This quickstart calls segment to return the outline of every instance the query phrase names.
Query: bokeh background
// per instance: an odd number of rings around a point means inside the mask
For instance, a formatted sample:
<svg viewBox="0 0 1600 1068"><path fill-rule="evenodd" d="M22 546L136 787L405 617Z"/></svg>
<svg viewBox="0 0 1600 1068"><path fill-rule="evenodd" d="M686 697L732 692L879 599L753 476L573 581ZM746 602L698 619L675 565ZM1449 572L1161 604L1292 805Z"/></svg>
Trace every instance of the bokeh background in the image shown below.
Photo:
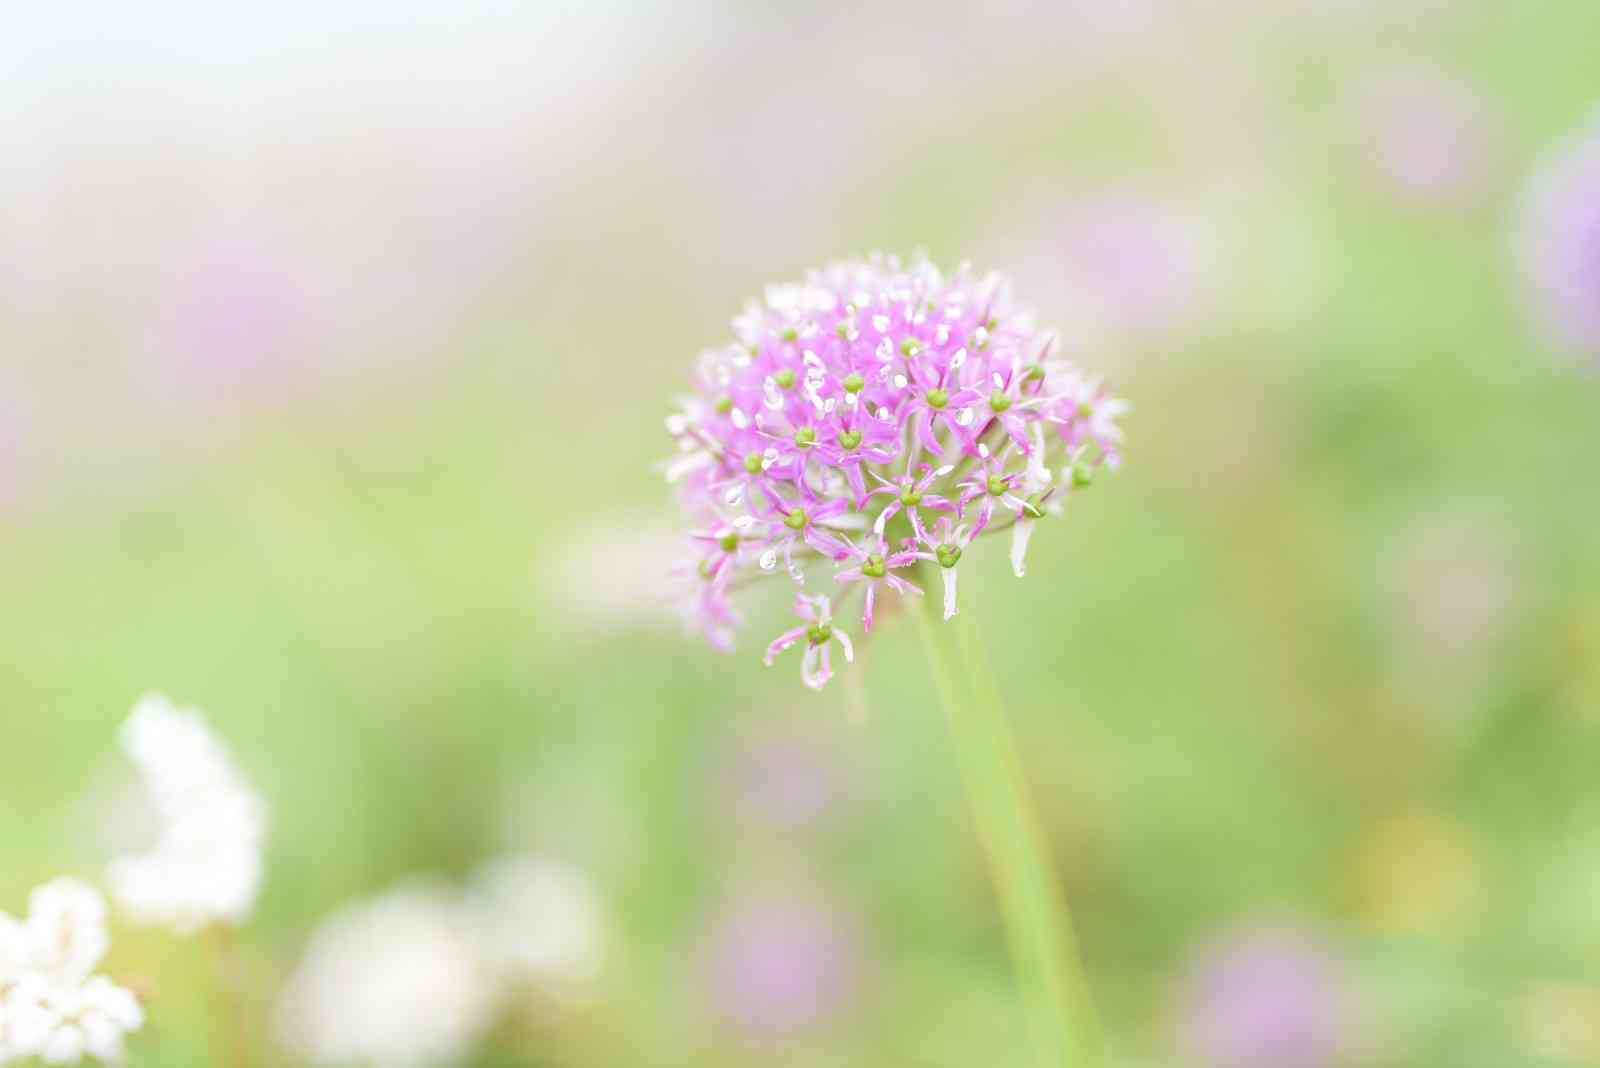
<svg viewBox="0 0 1600 1068"><path fill-rule="evenodd" d="M20 911L28 887L64 870L98 878L126 829L116 726L147 689L205 707L273 808L266 892L243 941L262 1063L298 1063L274 1040L272 997L323 916L423 875L447 883L508 852L556 857L587 872L606 920L605 960L583 996L538 1000L470 1053L471 1065L1024 1065L1028 1053L997 916L933 690L909 627L884 625L853 672L820 697L756 655L781 606L755 607L739 653L726 659L683 636L661 601L676 517L659 469L670 397L746 298L825 259L879 248L1005 269L1082 365L1102 370L1133 403L1125 468L1035 540L1028 581L1013 581L999 552L976 555L971 591L1019 730L1119 1065L1600 1065L1600 380L1573 315L1600 315L1600 209L1549 223L1550 181L1600 108L1600 8L1590 0L1063 0L1059 3L387 3L35 5L8 21L0 60L0 909ZM109 968L151 992L152 1026L132 1040L132 1065L206 1065L214 1017L205 957L191 942L121 924ZM1528 262L1559 237L1591 239L1567 290Z"/></svg>

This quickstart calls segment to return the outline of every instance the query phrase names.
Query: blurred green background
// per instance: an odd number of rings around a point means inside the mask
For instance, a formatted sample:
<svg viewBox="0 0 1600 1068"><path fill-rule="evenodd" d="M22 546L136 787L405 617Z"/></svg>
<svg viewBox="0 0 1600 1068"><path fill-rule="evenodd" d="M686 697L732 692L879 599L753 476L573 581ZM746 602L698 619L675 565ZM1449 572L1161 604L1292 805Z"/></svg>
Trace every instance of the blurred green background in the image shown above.
<svg viewBox="0 0 1600 1068"><path fill-rule="evenodd" d="M1039 8L721 6L325 11L192 20L183 4L88 31L67 15L40 14L30 50L5 46L23 105L6 150L32 159L10 186L0 413L0 689L0 909L20 911L28 888L61 871L103 872L120 719L151 688L204 707L273 806L266 892L245 940L263 1037L272 993L322 915L413 876L459 877L505 851L560 855L591 873L610 924L602 978L582 1005L539 1012L531 1033L496 1031L473 1064L948 1066L1028 1063L1002 935L932 686L910 629L889 618L846 679L818 697L758 659L782 605L752 603L738 654L726 659L681 634L652 587L675 511L659 470L670 398L746 297L828 258L882 248L1007 270L1075 357L1132 400L1126 466L1036 537L1027 581L1012 580L1001 553L974 554L970 590L1025 747L1119 1065L1198 1064L1180 1037L1204 953L1263 925L1299 930L1335 962L1340 1040L1328 1063L1500 1068L1600 1064L1600 398L1593 360L1555 353L1525 311L1511 248L1524 183L1599 104L1600 8L1588 0L1521 3L1075 3ZM832 967L798 978L801 1023L764 1030L707 971L707 946L740 903L800 898L820 911ZM205 1065L212 1021L204 955L189 941L120 925L109 970L152 984L152 1027L132 1040L133 1065Z"/></svg>

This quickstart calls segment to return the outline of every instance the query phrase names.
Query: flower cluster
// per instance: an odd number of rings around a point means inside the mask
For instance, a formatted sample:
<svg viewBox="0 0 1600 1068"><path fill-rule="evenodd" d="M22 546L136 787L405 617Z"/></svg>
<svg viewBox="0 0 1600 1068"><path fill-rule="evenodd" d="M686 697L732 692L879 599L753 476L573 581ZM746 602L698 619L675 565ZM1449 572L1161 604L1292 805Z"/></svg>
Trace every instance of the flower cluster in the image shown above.
<svg viewBox="0 0 1600 1068"><path fill-rule="evenodd" d="M123 728L123 748L142 771L162 821L161 839L151 854L115 861L109 877L118 899L136 919L168 924L186 933L212 922L238 922L250 911L261 879L261 846L266 806L237 773L224 747L194 711L175 709L164 697L141 699ZM20 922L0 912L0 1065L31 1057L58 1064L77 1063L87 1056L110 1064L122 1061L124 1035L143 1026L144 1012L135 995L94 972L109 947L106 904L98 891L73 879L59 879L33 891L28 917Z"/></svg>
<svg viewBox="0 0 1600 1068"><path fill-rule="evenodd" d="M114 896L130 915L143 922L161 924L187 934L215 922L237 924L248 916L259 890L263 872L262 852L266 825L266 805L235 766L228 752L195 710L178 708L165 698L151 694L137 703L122 731L122 748L142 773L161 821L160 839L150 853L116 860L109 873Z"/></svg>
<svg viewBox="0 0 1600 1068"><path fill-rule="evenodd" d="M1098 467L1117 465L1122 436L1116 421L1128 406L1056 353L1055 335L1037 329L1031 313L1015 305L1001 276L978 276L965 265L948 278L932 262L877 256L830 265L797 284L770 287L733 322L736 342L701 356L692 394L666 422L679 450L667 466L668 479L680 483L693 530L695 580L686 617L718 647L728 649L739 619L729 597L749 579L780 571L803 587L810 562L831 563L836 591L861 597L861 626L870 632L882 593L922 594L919 573L935 568L943 573L945 618L956 613L958 564L970 542L982 535L1011 531L1013 570L1021 577L1033 526L1091 482ZM804 642L803 681L820 689L832 675L831 647L836 641L848 660L854 653L828 593L801 593L795 603L802 625L778 637L767 650L768 664L786 648Z"/></svg>
<svg viewBox="0 0 1600 1068"><path fill-rule="evenodd" d="M73 879L58 879L32 891L27 918L20 921L0 912L0 1065L36 1056L51 1064L78 1063L86 1054L109 1064L122 1060L124 1035L143 1026L144 1013L133 993L94 973L109 946L104 900L96 890Z"/></svg>

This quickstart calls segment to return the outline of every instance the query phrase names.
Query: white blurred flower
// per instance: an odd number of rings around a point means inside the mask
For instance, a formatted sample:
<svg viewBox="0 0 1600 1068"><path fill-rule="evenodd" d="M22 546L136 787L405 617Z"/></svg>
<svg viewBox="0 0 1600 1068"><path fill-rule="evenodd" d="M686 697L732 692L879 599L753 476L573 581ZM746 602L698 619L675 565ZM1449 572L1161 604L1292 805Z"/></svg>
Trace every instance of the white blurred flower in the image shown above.
<svg viewBox="0 0 1600 1068"><path fill-rule="evenodd" d="M1442 502L1420 513L1400 532L1383 565L1387 597L1386 612L1398 660L1413 669L1423 668L1454 677L1486 660L1485 653L1515 625L1523 598L1523 548L1514 528L1504 522L1492 505L1470 499Z"/></svg>
<svg viewBox="0 0 1600 1068"><path fill-rule="evenodd" d="M109 946L104 901L96 890L73 879L58 879L32 892L28 917L20 922L0 912L0 1064L34 1056L53 1064L74 1064L89 1056L110 1064L122 1060L124 1035L142 1026L145 1014L132 993L93 973Z"/></svg>
<svg viewBox="0 0 1600 1068"><path fill-rule="evenodd" d="M579 528L549 556L555 562L550 574L551 592L571 621L597 631L676 621L679 610L674 573L683 558L683 534L662 523L658 517L645 514L621 513L602 517Z"/></svg>
<svg viewBox="0 0 1600 1068"><path fill-rule="evenodd" d="M493 1022L498 992L492 971L483 965L462 907L451 892L426 884L399 888L335 914L315 933L300 964L286 986L278 1007L277 1026L284 1043L311 1062L337 1064L358 1063L387 1068L415 1068L453 1060L465 1055Z"/></svg>
<svg viewBox="0 0 1600 1068"><path fill-rule="evenodd" d="M545 858L523 856L498 859L479 871L468 898L472 922L486 956L509 978L567 986L579 985L594 978L600 969L604 937L602 910L592 883L580 869Z"/></svg>
<svg viewBox="0 0 1600 1068"><path fill-rule="evenodd" d="M188 933L215 922L238 923L247 917L254 905L262 877L262 854L266 825L266 805L235 766L227 750L196 710L176 707L167 698L151 694L137 703L122 731L123 749L137 766L153 798L162 825L159 840L149 853L115 860L109 872L114 896L135 918Z"/></svg>

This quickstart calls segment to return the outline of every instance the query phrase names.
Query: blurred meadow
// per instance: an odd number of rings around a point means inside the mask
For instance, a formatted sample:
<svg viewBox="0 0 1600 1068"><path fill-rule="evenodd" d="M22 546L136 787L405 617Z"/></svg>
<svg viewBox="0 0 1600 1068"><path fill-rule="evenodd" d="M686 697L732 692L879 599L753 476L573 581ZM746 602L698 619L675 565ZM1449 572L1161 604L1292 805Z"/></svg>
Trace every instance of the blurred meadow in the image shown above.
<svg viewBox="0 0 1600 1068"><path fill-rule="evenodd" d="M320 921L339 908L421 878L457 885L495 856L552 856L587 873L604 921L599 968L579 993L531 992L460 1064L963 1066L1031 1064L994 899L933 686L909 625L889 615L840 683L815 695L758 656L784 605L757 601L731 658L686 635L663 597L679 515L660 471L670 401L748 297L830 259L880 248L1005 271L1077 360L1131 400L1125 465L1039 532L1027 582L1014 581L997 546L972 553L971 597L1015 718L1117 1065L1570 1067L1600 1060L1600 340L1559 330L1523 253L1538 180L1600 116L1600 8L1590 0L1227 0L751 5L291 3L237 13L192 3L34 8L0 46L0 690L0 910L20 912L29 888L65 871L93 881L137 833L116 731L136 698L153 689L204 708L272 809L266 877L238 980L259 1065L298 1065L273 1003ZM128 1041L132 1066L214 1064L211 968L198 943L117 919L108 971L145 991L151 1023ZM1587 291L1600 310L1600 221L1590 221Z"/></svg>

